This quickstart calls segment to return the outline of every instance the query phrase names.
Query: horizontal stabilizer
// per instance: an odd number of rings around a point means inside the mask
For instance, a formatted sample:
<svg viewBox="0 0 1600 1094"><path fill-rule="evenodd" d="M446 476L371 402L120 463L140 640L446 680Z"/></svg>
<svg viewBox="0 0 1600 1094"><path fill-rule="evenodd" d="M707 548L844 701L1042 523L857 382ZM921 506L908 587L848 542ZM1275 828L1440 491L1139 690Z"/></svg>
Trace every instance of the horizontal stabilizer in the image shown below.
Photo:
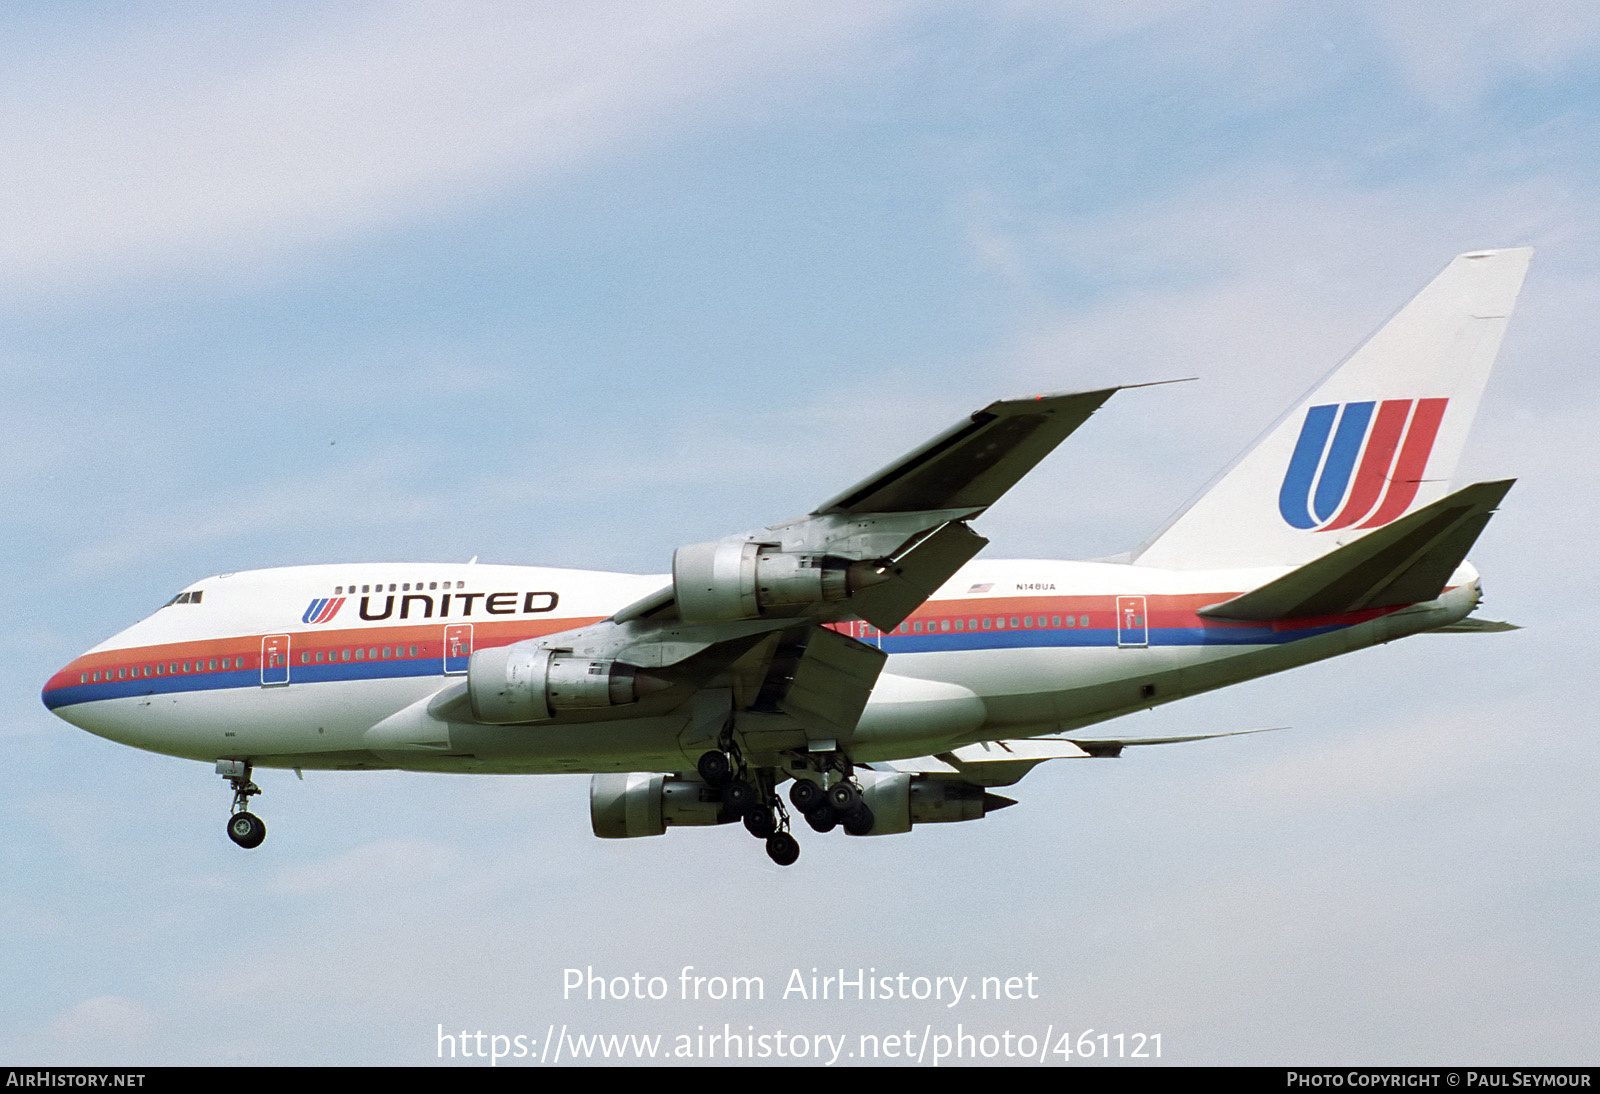
<svg viewBox="0 0 1600 1094"><path fill-rule="evenodd" d="M1439 500L1308 563L1263 586L1225 602L1200 609L1200 614L1209 618L1261 622L1327 616L1368 609L1397 607L1436 599L1515 480L1474 484Z"/></svg>

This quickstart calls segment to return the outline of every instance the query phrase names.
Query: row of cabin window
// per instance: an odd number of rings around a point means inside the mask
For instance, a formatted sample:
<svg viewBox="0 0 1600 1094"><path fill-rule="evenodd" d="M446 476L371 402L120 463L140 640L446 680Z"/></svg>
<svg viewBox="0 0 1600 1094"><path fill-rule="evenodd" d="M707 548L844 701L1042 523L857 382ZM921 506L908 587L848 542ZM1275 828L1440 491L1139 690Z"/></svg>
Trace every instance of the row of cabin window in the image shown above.
<svg viewBox="0 0 1600 1094"><path fill-rule="evenodd" d="M128 667L80 674L80 683L96 682L155 676L174 675L197 672L237 669L244 667L244 657L233 658L211 659L207 661L189 661L160 664Z"/></svg>
<svg viewBox="0 0 1600 1094"><path fill-rule="evenodd" d="M382 647L381 652L379 647L320 651L311 652L303 651L300 655L301 664L347 661L377 660L409 657L414 658L418 656L419 647L410 645L408 654L407 647Z"/></svg>
<svg viewBox="0 0 1600 1094"><path fill-rule="evenodd" d="M210 671L240 669L244 668L244 657L239 657L147 665L80 673L80 684L86 683ZM378 648L346 649L339 651L316 651L314 658L315 663L388 659L418 656L419 646ZM301 652L301 664L313 663L313 655L308 652ZM274 668L278 661L274 657Z"/></svg>
<svg viewBox="0 0 1600 1094"><path fill-rule="evenodd" d="M408 583L400 583L398 590L396 583L389 583L387 587L388 592L417 590L421 592L424 588L424 582ZM382 593L386 590L383 582L371 585L360 585L359 593L377 592ZM345 586L336 586L334 595L355 595L358 587L352 584L348 588L348 594L345 593ZM440 582L430 582L425 584L428 590L434 590L439 588ZM464 581L458 581L454 583L454 589L464 589ZM452 588L452 583L447 581L443 583L443 589L448 590Z"/></svg>
<svg viewBox="0 0 1600 1094"><path fill-rule="evenodd" d="M920 620L901 624L889 633L895 635L1008 629L1007 617L983 617L967 619ZM1027 616L1009 618L1009 629L1089 627L1089 615L1048 616ZM867 634L880 633L868 626Z"/></svg>

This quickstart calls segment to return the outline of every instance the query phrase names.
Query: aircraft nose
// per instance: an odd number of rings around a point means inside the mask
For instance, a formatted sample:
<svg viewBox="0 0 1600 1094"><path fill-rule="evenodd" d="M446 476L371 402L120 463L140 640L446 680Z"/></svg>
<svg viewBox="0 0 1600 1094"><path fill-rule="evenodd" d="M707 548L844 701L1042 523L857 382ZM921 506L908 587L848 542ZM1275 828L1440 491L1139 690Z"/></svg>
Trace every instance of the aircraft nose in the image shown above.
<svg viewBox="0 0 1600 1094"><path fill-rule="evenodd" d="M119 695L113 672L106 669L104 654L98 658L83 655L70 662L48 679L41 692L41 698L47 709L67 723L93 734L123 743L136 743L139 722L136 709L115 702Z"/></svg>
<svg viewBox="0 0 1600 1094"><path fill-rule="evenodd" d="M46 708L65 720L76 725L80 723L72 716L75 708L102 696L103 687L97 687L94 677L98 675L88 665L85 657L81 656L69 662L48 679L41 691L41 699Z"/></svg>
<svg viewBox="0 0 1600 1094"><path fill-rule="evenodd" d="M45 706L52 711L58 711L62 706L74 701L73 689L87 684L86 674L78 668L81 658L76 658L52 675L45 684L41 692L41 698Z"/></svg>

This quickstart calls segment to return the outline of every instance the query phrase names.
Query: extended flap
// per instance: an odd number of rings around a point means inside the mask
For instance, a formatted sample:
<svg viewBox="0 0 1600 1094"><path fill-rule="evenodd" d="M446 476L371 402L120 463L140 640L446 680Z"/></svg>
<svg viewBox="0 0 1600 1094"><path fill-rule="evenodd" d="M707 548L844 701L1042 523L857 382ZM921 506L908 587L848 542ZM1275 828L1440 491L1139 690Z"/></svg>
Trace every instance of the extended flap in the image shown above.
<svg viewBox="0 0 1600 1094"><path fill-rule="evenodd" d="M858 722L887 657L880 649L820 626L813 626L808 632L806 644L792 668L792 675L774 702L777 708L803 724L817 737L847 737ZM784 672L781 656L774 664L774 671Z"/></svg>

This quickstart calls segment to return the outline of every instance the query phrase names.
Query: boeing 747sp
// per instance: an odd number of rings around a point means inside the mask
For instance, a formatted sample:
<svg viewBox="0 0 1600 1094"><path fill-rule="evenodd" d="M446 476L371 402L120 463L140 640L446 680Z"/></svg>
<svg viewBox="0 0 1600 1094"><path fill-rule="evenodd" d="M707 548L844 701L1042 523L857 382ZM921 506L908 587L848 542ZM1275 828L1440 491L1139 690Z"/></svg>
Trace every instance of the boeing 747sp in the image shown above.
<svg viewBox="0 0 1600 1094"><path fill-rule="evenodd" d="M995 402L796 519L675 551L670 574L646 576L530 567L433 563L326 564L217 575L191 584L158 611L68 663L44 686L44 704L69 723L127 745L214 764L235 791L227 833L243 848L261 844L266 828L249 808L255 767L479 773L592 772L592 830L604 838L660 835L671 827L741 822L783 866L799 857L791 822L873 836L907 832L918 823L971 821L1014 802L997 794L1046 760L1117 755L1128 746L1196 739L1102 736L1086 730L1131 712L1420 632L1505 629L1474 617L1481 583L1465 557L1512 482L1449 483L1531 256L1528 248L1463 254L1287 414L1201 496L1125 562L974 561L987 542L971 523L1115 394L1109 389Z"/></svg>

